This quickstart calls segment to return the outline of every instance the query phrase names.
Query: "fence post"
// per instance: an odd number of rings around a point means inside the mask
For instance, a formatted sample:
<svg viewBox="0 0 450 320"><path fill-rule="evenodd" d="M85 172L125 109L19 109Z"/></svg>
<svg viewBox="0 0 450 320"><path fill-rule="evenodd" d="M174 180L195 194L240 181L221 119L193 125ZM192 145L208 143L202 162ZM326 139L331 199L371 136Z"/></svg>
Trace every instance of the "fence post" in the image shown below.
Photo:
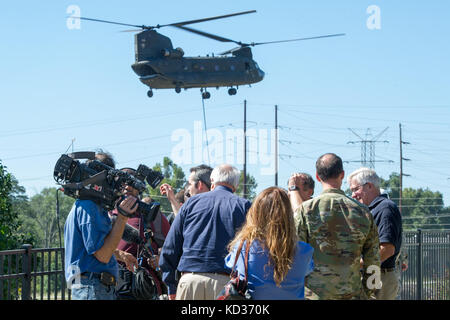
<svg viewBox="0 0 450 320"><path fill-rule="evenodd" d="M22 282L22 292L21 296L22 300L30 300L31 298L31 253L32 245L28 244L25 244L21 247L26 250L23 256L22 267L22 268L24 275Z"/></svg>
<svg viewBox="0 0 450 320"><path fill-rule="evenodd" d="M422 230L418 228L417 233L418 231L418 236L417 257L417 269L416 284L417 288L416 297L417 300L422 300L422 258L423 254L422 245Z"/></svg>

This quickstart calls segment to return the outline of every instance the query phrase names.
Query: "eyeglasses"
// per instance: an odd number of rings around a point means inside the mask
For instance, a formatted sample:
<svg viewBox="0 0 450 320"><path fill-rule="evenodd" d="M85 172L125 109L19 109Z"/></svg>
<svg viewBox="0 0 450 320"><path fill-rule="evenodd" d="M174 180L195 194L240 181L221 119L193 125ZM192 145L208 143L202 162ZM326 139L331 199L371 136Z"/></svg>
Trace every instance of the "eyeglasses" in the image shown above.
<svg viewBox="0 0 450 320"><path fill-rule="evenodd" d="M360 190L363 186L367 184L366 182L365 184L356 186L356 187L350 189L351 192L354 193Z"/></svg>

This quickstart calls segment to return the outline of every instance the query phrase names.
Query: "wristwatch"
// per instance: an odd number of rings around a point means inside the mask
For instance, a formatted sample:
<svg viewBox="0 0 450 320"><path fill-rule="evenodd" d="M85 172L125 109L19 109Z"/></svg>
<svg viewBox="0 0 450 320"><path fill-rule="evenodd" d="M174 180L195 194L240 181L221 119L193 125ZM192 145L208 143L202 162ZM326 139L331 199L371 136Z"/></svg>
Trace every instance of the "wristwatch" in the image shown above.
<svg viewBox="0 0 450 320"><path fill-rule="evenodd" d="M297 185L291 185L293 186L289 186L288 189L289 191L293 191L297 190L300 191L299 187L295 186Z"/></svg>

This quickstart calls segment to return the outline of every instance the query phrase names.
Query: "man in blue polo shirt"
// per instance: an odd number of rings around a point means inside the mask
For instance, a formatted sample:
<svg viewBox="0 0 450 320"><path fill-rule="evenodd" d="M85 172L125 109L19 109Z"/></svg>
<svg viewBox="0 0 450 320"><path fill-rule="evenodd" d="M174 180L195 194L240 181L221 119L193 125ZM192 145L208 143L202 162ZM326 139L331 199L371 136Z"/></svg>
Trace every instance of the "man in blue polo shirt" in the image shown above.
<svg viewBox="0 0 450 320"><path fill-rule="evenodd" d="M94 201L77 199L74 204L66 220L64 232L65 254L65 277L72 294L72 300L112 300L116 299L115 290L116 280L118 276L118 264L115 256L120 257L117 247L122 237L128 217L119 214L114 224L112 224L107 211ZM136 197L129 196L119 203L120 209L131 215L137 210ZM114 162L109 154L101 153L96 155L96 159L114 168Z"/></svg>
<svg viewBox="0 0 450 320"><path fill-rule="evenodd" d="M216 167L211 174L211 192L202 193L191 197L184 203L175 219L167 236L160 257L159 265L163 273L163 281L168 285L169 299L186 300L209 300L214 299L229 280L229 276L224 267L224 259L227 254L227 246L234 236L236 231L244 222L251 203L247 200L234 195L239 182L240 170L226 164ZM176 274L177 269L182 273L177 285Z"/></svg>
<svg viewBox="0 0 450 320"><path fill-rule="evenodd" d="M402 224L401 215L396 204L387 197L389 196L380 193L380 179L374 170L367 168L361 168L351 173L348 179L353 198L368 206L373 216L378 229L380 248L381 270L381 279L382 285L381 289L376 291L376 298L380 300L395 300L399 289L399 282L398 280L400 271L396 266L396 261L401 249L402 239Z"/></svg>

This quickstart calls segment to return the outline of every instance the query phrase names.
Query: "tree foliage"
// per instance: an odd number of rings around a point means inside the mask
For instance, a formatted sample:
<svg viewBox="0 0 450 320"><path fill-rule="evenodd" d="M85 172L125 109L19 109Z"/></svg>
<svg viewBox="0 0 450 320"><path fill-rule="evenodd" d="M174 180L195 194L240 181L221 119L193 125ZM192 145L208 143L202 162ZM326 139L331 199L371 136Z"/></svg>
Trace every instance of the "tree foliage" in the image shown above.
<svg viewBox="0 0 450 320"><path fill-rule="evenodd" d="M61 238L63 238L64 224L66 219L75 200L72 198L67 196L60 192L55 188L44 188L40 193L33 196L31 198L28 202L28 207L20 213L20 216L23 221L24 229L31 232L35 235L36 241L35 246L46 248L49 247L58 247L64 244L59 242L59 232L61 232ZM59 218L58 220L56 209L57 193L58 191L59 209Z"/></svg>
<svg viewBox="0 0 450 320"><path fill-rule="evenodd" d="M419 228L426 229L448 229L450 225L445 225L450 223L450 219L447 217L440 217L443 216L448 215L449 208L444 208L443 195L440 191L432 191L427 188L423 189L423 188L416 189L412 188L403 188L402 197L402 207L401 205L404 229L415 229ZM400 181L398 173L392 173L387 181L382 179L381 187L387 191L391 199L399 206L400 192Z"/></svg>
<svg viewBox="0 0 450 320"><path fill-rule="evenodd" d="M252 176L250 174L246 174L246 182L247 188L245 197L251 201L256 197L256 190L257 186L256 179ZM244 173L242 170L241 173L239 185L236 191L236 194L242 197L244 197Z"/></svg>
<svg viewBox="0 0 450 320"><path fill-rule="evenodd" d="M2 165L0 160L0 250L5 250L16 249L25 243L33 244L33 238L30 233L24 231L21 221L19 218L19 209L21 208L24 201L26 202L25 189L17 184L18 183L14 176L6 171L6 167Z"/></svg>

